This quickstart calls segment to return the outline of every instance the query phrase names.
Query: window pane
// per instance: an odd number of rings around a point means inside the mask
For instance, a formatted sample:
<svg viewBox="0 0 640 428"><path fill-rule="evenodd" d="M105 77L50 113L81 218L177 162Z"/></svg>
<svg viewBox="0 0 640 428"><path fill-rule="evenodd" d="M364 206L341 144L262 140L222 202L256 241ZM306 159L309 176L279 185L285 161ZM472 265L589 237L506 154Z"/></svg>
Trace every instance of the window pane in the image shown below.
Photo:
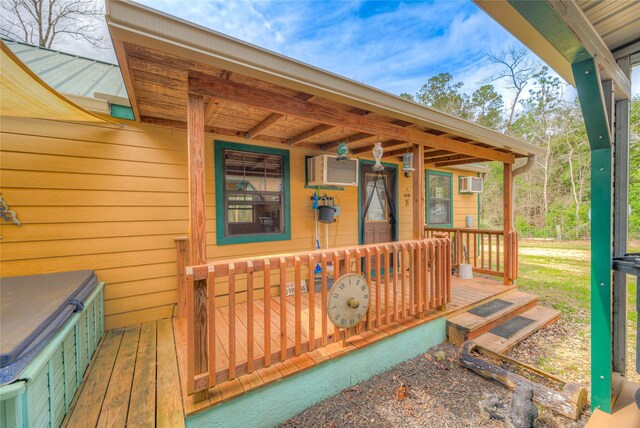
<svg viewBox="0 0 640 428"><path fill-rule="evenodd" d="M429 185L428 194L428 214L429 223L435 225L447 225L452 223L451 218L451 177L447 176L432 174L428 174L428 181Z"/></svg>
<svg viewBox="0 0 640 428"><path fill-rule="evenodd" d="M256 234L284 233L283 206L283 157L281 156L230 150L224 150L224 182L226 213L226 221L225 236Z"/></svg>
<svg viewBox="0 0 640 428"><path fill-rule="evenodd" d="M385 221L387 218L387 207L384 189L383 177L378 177L377 180L376 191L372 194L376 177L374 174L367 174L366 177L367 182L366 191L366 198L372 198L366 215L366 221Z"/></svg>
<svg viewBox="0 0 640 428"><path fill-rule="evenodd" d="M429 201L429 220L430 224L450 224L450 204L449 200L431 199Z"/></svg>

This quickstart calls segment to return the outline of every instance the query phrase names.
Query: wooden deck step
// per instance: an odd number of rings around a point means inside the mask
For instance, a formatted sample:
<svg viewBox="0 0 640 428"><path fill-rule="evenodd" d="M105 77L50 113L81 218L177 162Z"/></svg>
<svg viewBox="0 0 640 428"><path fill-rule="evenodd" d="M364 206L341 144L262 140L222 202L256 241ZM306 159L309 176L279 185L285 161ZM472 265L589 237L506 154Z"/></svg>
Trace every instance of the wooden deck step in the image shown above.
<svg viewBox="0 0 640 428"><path fill-rule="evenodd" d="M473 339L477 344L494 352L504 354L508 353L516 344L540 329L556 321L560 315L559 311L539 306L535 307L501 324Z"/></svg>
<svg viewBox="0 0 640 428"><path fill-rule="evenodd" d="M447 332L450 342L456 345L460 345L470 339L474 339L498 325L520 314L533 308L537 305L538 296L518 291L501 296L470 309L447 320Z"/></svg>

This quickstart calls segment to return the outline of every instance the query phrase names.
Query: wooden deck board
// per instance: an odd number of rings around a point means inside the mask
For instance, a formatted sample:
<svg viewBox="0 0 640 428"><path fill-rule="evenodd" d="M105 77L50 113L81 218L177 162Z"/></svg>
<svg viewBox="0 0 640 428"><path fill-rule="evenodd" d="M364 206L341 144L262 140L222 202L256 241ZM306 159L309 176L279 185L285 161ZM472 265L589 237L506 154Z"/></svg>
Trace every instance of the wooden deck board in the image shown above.
<svg viewBox="0 0 640 428"><path fill-rule="evenodd" d="M96 426L99 420L110 426L122 426L125 420L128 426L160 426L165 427L184 426L184 415L194 414L220 402L228 400L287 376L291 376L329 359L335 358L389 336L442 316L452 316L495 297L513 291L516 287L506 287L498 282L477 278L466 282L453 277L452 300L444 311L432 310L424 311L421 318L409 317L375 328L357 335L352 331L346 342L333 342L333 324L328 324L329 341L327 346L320 347L322 326L321 313L321 294L314 295L315 316L314 323L317 348L308 353L309 319L308 296L303 296L301 303L303 352L294 358L295 334L294 330L295 318L291 311L295 304L293 296L287 298L287 341L289 360L279 361L280 345L280 302L278 296L271 298L271 316L272 320L270 344L272 355L272 366L263 367L264 363L256 364L257 372L246 374L247 322L247 303L236 304L236 358L239 365L245 364L245 368L238 371L238 377L230 381L225 381L210 389L208 398L197 403L186 392L186 319L154 321L124 329L108 331L95 356L75 403L67 417L67 426ZM228 308L216 308L216 368L226 376L228 368ZM264 359L263 300L257 298L254 305L254 359ZM384 312L386 297L383 292L380 297L381 317ZM390 296L390 313L393 313L394 296ZM401 306L401 295L395 301ZM375 319L375 306L372 310Z"/></svg>

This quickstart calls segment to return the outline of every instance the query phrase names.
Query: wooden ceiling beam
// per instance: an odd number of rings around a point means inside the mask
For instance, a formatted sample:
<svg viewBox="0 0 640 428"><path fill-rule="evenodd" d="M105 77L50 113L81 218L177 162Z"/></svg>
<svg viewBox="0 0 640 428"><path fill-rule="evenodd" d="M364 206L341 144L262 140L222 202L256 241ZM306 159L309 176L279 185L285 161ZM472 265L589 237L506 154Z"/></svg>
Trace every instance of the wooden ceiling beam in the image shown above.
<svg viewBox="0 0 640 428"><path fill-rule="evenodd" d="M443 149L471 156L508 163L514 163L514 155L502 153L493 150L479 147L392 124L378 121L346 111L337 110L333 108L295 99L281 94L231 81L207 74L191 70L189 74L189 81L188 90L190 94L206 96L212 96L234 102L245 104L279 113L338 127L375 135L383 135L390 138L406 141L438 149Z"/></svg>
<svg viewBox="0 0 640 428"><path fill-rule="evenodd" d="M461 156L447 151L436 151L438 152L433 152L425 156L424 163L432 163L436 161L445 161L458 159Z"/></svg>
<svg viewBox="0 0 640 428"><path fill-rule="evenodd" d="M308 139L321 134L335 128L334 126L322 124L311 129L301 133L287 140L288 144L293 145L298 145Z"/></svg>
<svg viewBox="0 0 640 428"><path fill-rule="evenodd" d="M171 119L159 118L151 116L147 116L143 115L140 122L144 123L180 129L186 129L186 122ZM209 133L213 133L226 136L231 136L240 138L244 138L246 132L244 131L225 128L208 125L205 125L205 132ZM253 138L256 140L272 143L277 143L282 144L286 141L283 138L260 135Z"/></svg>
<svg viewBox="0 0 640 428"><path fill-rule="evenodd" d="M391 140L382 142L382 146L385 151L384 152L383 157L387 157L390 152L400 148L405 151L407 147L411 147L411 144L403 141L395 140ZM367 152L371 152L373 146L364 146L366 147L361 147L357 149L352 150L351 153L355 155Z"/></svg>
<svg viewBox="0 0 640 428"><path fill-rule="evenodd" d="M285 115L277 113L273 113L256 125L251 129L244 134L245 138L250 139L255 139L259 135L285 116Z"/></svg>
<svg viewBox="0 0 640 428"><path fill-rule="evenodd" d="M351 136L327 143L321 145L319 149L325 150L329 150L338 147L339 144L343 142L347 144L348 147L351 144L365 140L376 136L366 133L359 133Z"/></svg>
<svg viewBox="0 0 640 428"><path fill-rule="evenodd" d="M487 160L480 158L466 158L468 159L463 159L459 160L444 162L436 162L434 166L437 167L449 167L457 165L461 165L480 162L484 162Z"/></svg>

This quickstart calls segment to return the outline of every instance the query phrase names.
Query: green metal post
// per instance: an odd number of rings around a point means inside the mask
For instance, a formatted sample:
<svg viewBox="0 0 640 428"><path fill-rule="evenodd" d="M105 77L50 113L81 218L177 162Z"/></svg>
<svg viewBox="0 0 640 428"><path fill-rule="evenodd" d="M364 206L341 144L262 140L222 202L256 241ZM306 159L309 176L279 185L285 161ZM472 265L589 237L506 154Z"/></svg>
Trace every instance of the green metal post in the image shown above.
<svg viewBox="0 0 640 428"><path fill-rule="evenodd" d="M591 367L592 409L599 409L610 414L612 406L612 274L611 268L613 231L612 214L613 204L612 193L613 183L611 138L600 80L594 60L590 58L572 65L573 72L591 149L591 327Z"/></svg>

